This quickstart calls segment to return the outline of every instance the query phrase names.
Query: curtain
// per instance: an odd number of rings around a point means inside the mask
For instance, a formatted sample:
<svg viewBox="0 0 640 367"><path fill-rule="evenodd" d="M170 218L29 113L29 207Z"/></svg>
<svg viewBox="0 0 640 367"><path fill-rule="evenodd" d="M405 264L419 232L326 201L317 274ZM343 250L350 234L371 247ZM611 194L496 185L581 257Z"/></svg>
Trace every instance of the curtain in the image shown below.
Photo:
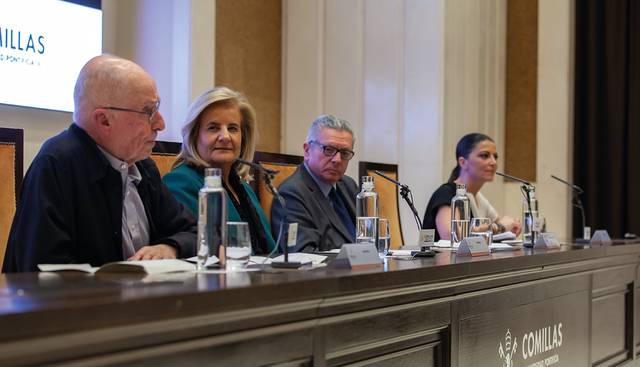
<svg viewBox="0 0 640 367"><path fill-rule="evenodd" d="M586 223L593 229L607 229L613 238L621 238L627 231L640 235L640 0L577 0L576 4L575 63L574 182L585 190L582 198L586 214ZM581 237L581 215L574 209L573 224L574 235Z"/></svg>

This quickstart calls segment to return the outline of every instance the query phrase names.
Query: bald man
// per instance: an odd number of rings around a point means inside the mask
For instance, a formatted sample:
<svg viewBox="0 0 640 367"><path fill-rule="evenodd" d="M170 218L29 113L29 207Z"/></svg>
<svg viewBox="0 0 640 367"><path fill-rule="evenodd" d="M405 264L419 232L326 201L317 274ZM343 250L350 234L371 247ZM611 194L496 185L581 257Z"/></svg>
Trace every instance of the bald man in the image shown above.
<svg viewBox="0 0 640 367"><path fill-rule="evenodd" d="M133 62L110 55L101 55L92 59L81 69L74 90L74 123L66 130L45 142L29 168L23 182L3 265L3 272L36 271L39 263L89 263L95 267L111 261L191 257L195 254L196 232L195 220L188 210L178 203L162 183L156 166L149 158L158 132L165 127L164 119L158 110L160 102L155 82L147 72Z"/></svg>

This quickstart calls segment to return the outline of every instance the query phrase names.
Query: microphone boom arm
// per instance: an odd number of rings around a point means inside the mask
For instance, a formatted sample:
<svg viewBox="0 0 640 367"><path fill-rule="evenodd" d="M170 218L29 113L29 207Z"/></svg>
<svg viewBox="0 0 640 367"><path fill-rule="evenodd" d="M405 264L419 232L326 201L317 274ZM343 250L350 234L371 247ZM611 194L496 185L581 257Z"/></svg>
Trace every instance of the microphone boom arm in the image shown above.
<svg viewBox="0 0 640 367"><path fill-rule="evenodd" d="M419 216L413 202L413 196L409 187L392 178L387 176L378 170L374 170L374 174L375 173L380 176L393 183L400 188L400 193L401 197L405 200L412 212L415 221L419 231L422 229L422 225L421 225Z"/></svg>

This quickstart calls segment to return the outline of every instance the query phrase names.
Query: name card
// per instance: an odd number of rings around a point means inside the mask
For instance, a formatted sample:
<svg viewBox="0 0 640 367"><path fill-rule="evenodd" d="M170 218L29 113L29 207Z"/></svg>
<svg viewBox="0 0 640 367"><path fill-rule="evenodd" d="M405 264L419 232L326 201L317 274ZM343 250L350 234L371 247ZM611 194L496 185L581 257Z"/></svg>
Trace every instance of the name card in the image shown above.
<svg viewBox="0 0 640 367"><path fill-rule="evenodd" d="M611 245L612 243L611 239L607 231L605 230L596 230L592 237L590 241L590 245L592 246L605 245Z"/></svg>
<svg viewBox="0 0 640 367"><path fill-rule="evenodd" d="M419 235L418 242L418 246L420 249L425 248L429 248L434 246L435 233L435 229L421 229Z"/></svg>
<svg viewBox="0 0 640 367"><path fill-rule="evenodd" d="M490 251L483 237L465 237L460 243L457 250L457 256L478 256L489 255Z"/></svg>
<svg viewBox="0 0 640 367"><path fill-rule="evenodd" d="M289 247L293 247L297 244L297 239L298 223L290 223L288 229L287 246Z"/></svg>
<svg viewBox="0 0 640 367"><path fill-rule="evenodd" d="M560 248L560 244L556 237L554 233L550 232L543 232L538 234L534 245L534 249L549 249Z"/></svg>
<svg viewBox="0 0 640 367"><path fill-rule="evenodd" d="M343 244L338 255L335 260L331 263L331 267L338 268L348 268L357 269L377 267L382 266L382 261L379 256L377 249L374 244L370 243L364 244Z"/></svg>

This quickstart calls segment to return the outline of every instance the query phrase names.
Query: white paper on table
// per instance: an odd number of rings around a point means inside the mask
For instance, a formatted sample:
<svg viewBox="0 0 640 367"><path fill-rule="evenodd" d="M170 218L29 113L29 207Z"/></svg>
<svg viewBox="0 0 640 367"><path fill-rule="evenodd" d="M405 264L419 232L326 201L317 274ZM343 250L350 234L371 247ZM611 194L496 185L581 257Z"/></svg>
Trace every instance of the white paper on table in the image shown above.
<svg viewBox="0 0 640 367"><path fill-rule="evenodd" d="M299 262L303 264L307 264L310 263L314 265L321 264L327 257L327 256L315 254L307 253L302 253L298 252L296 253L292 253L288 255L289 261ZM284 255L281 255L273 259L273 261L284 261Z"/></svg>
<svg viewBox="0 0 640 367"><path fill-rule="evenodd" d="M250 256L249 263L252 264L270 264L272 260L270 258L262 256Z"/></svg>
<svg viewBox="0 0 640 367"><path fill-rule="evenodd" d="M205 263L205 267L219 263L219 259L214 255L213 255L209 257ZM196 263L197 265L197 256L194 256L187 259L185 260L191 263Z"/></svg>
<svg viewBox="0 0 640 367"><path fill-rule="evenodd" d="M416 250L407 250L400 249L396 250L392 250L390 251L390 255L395 256L411 256L413 251L418 251Z"/></svg>
<svg viewBox="0 0 640 367"><path fill-rule="evenodd" d="M75 271L89 273L95 273L98 269L98 267L91 267L91 265L87 263L82 264L38 264L39 270L45 272L70 271Z"/></svg>
<svg viewBox="0 0 640 367"><path fill-rule="evenodd" d="M195 266L188 262L182 260L172 259L163 259L161 260L150 260L122 261L109 263L105 264L99 268L94 268L87 264L39 264L38 267L41 271L53 272L58 271L77 271L89 273L127 273L150 274L155 274L175 272L191 271L195 271Z"/></svg>
<svg viewBox="0 0 640 367"><path fill-rule="evenodd" d="M516 237L516 235L514 233L510 231L506 231L498 234L494 234L492 238L493 238L493 241L514 240Z"/></svg>
<svg viewBox="0 0 640 367"><path fill-rule="evenodd" d="M493 242L488 248L492 251L513 251L518 250L522 248L522 245L513 245L505 243L497 243Z"/></svg>

